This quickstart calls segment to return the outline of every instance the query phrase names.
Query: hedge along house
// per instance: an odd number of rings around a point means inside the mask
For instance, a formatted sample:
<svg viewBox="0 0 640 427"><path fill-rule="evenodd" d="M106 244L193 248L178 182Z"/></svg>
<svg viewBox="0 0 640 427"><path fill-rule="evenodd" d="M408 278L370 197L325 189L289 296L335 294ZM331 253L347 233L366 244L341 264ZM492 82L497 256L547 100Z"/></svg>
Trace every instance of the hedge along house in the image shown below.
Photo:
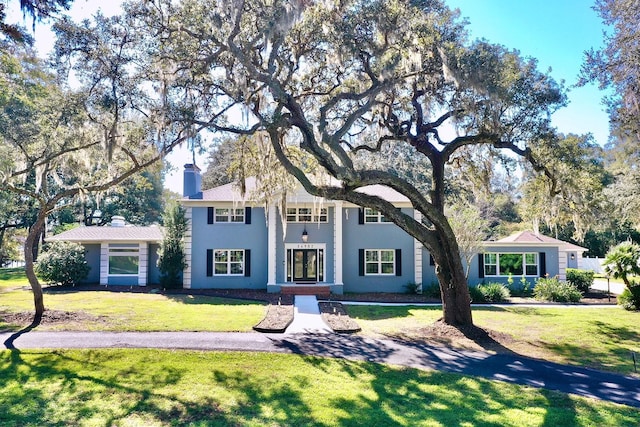
<svg viewBox="0 0 640 427"><path fill-rule="evenodd" d="M91 269L85 283L98 283L102 285L131 285L142 286L159 283L160 274L157 266L158 252L163 236L161 228L157 226L142 227L126 225L123 217L113 216L110 226L98 227L78 227L45 239L49 241L68 241L82 244L86 251L85 256Z"/></svg>

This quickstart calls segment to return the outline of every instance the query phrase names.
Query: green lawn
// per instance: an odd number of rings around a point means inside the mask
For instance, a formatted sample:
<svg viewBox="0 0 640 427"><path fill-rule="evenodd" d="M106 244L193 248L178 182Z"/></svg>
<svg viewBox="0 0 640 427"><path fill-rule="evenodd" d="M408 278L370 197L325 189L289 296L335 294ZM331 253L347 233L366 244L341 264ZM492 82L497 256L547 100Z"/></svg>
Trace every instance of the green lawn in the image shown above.
<svg viewBox="0 0 640 427"><path fill-rule="evenodd" d="M629 312L617 307L599 308L526 308L520 307L496 308L474 308L474 320L477 325L501 333L510 339L500 341L503 350L527 356L628 374L634 374L632 352L640 362L640 313ZM102 292L78 292L72 290L44 294L47 309L86 314L81 320L39 325L38 330L177 331L249 331L265 315L265 306L259 303L190 295L173 295ZM421 339L421 327L430 325L441 317L441 308L349 306L347 311L361 326L364 334L372 336L399 336ZM22 272L0 270L0 312L31 311L33 306L32 295ZM25 325L4 324L0 320L0 330L17 330Z"/></svg>
<svg viewBox="0 0 640 427"><path fill-rule="evenodd" d="M474 323L483 328L503 333L511 338L501 343L506 351L513 351L522 355L628 374L634 373L632 352L637 353L636 357L640 362L640 313L627 311L617 306L603 308L536 308L514 307L494 308L488 307L474 308L473 313ZM394 307L348 306L348 312L362 328L364 334L376 336L394 336L401 335L419 337L420 333L419 327L431 324L441 317L442 311L440 307Z"/></svg>
<svg viewBox="0 0 640 427"><path fill-rule="evenodd" d="M49 310L55 310L82 314L78 320L54 324L42 323L37 330L62 330L143 331L250 331L262 318L266 311L264 303L202 296L185 295L137 294L136 293L99 291L79 292L71 289L63 291L46 292L44 296L45 307ZM33 296L23 273L0 271L0 312L20 312L33 310ZM16 330L25 325L3 323L0 319L0 330Z"/></svg>
<svg viewBox="0 0 640 427"><path fill-rule="evenodd" d="M398 368L382 365L293 355L145 350L122 350L24 351L1 351L0 359L0 426L79 425L84 426L138 425L151 426L178 425L217 426L606 426L640 426L640 411L629 407L543 390L451 374Z"/></svg>

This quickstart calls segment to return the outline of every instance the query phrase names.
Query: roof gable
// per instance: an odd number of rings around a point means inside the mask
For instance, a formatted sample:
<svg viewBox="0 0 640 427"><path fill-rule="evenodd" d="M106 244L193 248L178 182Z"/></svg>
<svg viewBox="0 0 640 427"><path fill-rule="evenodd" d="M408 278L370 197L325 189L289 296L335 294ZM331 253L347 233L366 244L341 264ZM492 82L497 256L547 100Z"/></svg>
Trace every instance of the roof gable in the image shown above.
<svg viewBox="0 0 640 427"><path fill-rule="evenodd" d="M250 197L251 191L256 189L257 181L255 177L246 178L246 193L243 197L236 183L230 183L202 191L202 201L244 203L251 202ZM389 187L381 185L369 185L355 190L365 194L377 196L391 203L409 203L409 199L397 191ZM296 191L286 197L292 203L302 203L317 200L317 198L306 192L302 186L298 185ZM340 185L339 181L331 179L331 184L336 186Z"/></svg>
<svg viewBox="0 0 640 427"><path fill-rule="evenodd" d="M486 246L506 245L510 244L540 246L556 246L563 250L586 251L589 249L568 242L550 237L539 233L535 233L531 231L521 231L499 240L484 242Z"/></svg>

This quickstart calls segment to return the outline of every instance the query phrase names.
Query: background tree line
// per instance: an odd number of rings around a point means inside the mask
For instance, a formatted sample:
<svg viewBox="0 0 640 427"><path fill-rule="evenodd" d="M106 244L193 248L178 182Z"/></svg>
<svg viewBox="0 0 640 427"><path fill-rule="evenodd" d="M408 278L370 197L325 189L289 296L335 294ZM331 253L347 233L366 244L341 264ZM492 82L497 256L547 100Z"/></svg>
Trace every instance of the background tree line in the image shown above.
<svg viewBox="0 0 640 427"><path fill-rule="evenodd" d="M637 65L621 61L629 34L637 36L628 0L597 1L596 7L615 30L603 52L588 52L583 82L597 80L616 89L609 102L613 137L608 148L597 147L589 135L560 135L550 124L549 115L566 104L566 87L537 69L537 61L507 47L467 38L464 21L441 1L351 1L310 4L298 1L181 1L157 0L125 2L123 15L109 18L100 15L79 24L62 17L55 24L57 43L49 65L37 60L15 27L4 25L2 74L0 126L4 144L0 152L0 173L6 190L35 204L36 217L27 234L24 251L29 279L36 294L37 279L30 271L34 249L48 219L90 195L101 194L87 209L92 220L98 198L118 194L112 190L156 162L180 142L195 140L202 129L213 131L240 145L230 149L236 169L230 175L240 184L250 173L259 174L263 201L271 204L284 175L293 176L310 194L374 208L424 244L434 258L442 295L444 320L455 325L472 323L468 294L456 229L455 211L471 212L486 222L487 236L496 236L522 221L558 237L585 243L593 232L594 254L610 233L637 229L638 219L633 207L637 178L628 169L637 140L637 92L628 82ZM398 211L385 200L356 191L369 184L385 184L406 196L423 218L414 218ZM51 17L69 5L67 1L25 2L21 5L35 18ZM212 162L227 161L221 143ZM81 82L78 88L67 85L71 74ZM242 120L233 117L233 112L242 112ZM341 184L331 185L328 175Z"/></svg>

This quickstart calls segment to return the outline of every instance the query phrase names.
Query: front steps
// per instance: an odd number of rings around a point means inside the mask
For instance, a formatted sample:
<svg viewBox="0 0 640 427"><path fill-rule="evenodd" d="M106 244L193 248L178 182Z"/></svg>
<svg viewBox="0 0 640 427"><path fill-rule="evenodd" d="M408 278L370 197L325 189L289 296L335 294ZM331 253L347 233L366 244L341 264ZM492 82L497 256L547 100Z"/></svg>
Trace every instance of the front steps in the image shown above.
<svg viewBox="0 0 640 427"><path fill-rule="evenodd" d="M304 284L292 284L290 285L282 285L280 290L281 294L286 295L294 295L315 296L319 298L329 298L331 291L330 285Z"/></svg>

